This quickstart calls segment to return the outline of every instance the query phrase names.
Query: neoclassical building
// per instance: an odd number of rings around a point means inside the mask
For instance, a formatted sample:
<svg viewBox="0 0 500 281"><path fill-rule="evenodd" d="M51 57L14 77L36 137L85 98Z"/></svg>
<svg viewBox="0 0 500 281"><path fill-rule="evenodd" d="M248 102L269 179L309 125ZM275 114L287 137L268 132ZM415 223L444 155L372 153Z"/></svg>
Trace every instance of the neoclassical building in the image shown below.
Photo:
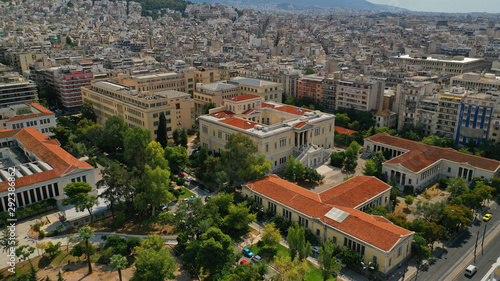
<svg viewBox="0 0 500 281"><path fill-rule="evenodd" d="M276 175L272 174L262 179L246 183L242 188L243 195L254 200L266 210L271 210L277 215L298 223L304 227L309 229L322 241L330 240L339 246L345 246L359 253L365 262L374 261L378 263L380 272L387 274L411 256L411 243L414 232L408 230L395 225L383 217L365 213L366 208L379 205L386 206L389 201L391 187L375 177L357 176L318 194L282 179Z"/></svg>
<svg viewBox="0 0 500 281"><path fill-rule="evenodd" d="M459 152L450 148L443 148L429 145L414 141L388 135L389 134L381 133L364 139L364 150L368 152L373 152L384 151L384 155L390 155L390 157L383 165L382 172L387 174L389 179L395 178L400 188L409 185L414 186L417 190L435 181L438 177L459 178L463 178L470 182L475 177L490 179L494 177L498 177L500 173L500 161L477 156L465 153Z"/></svg>

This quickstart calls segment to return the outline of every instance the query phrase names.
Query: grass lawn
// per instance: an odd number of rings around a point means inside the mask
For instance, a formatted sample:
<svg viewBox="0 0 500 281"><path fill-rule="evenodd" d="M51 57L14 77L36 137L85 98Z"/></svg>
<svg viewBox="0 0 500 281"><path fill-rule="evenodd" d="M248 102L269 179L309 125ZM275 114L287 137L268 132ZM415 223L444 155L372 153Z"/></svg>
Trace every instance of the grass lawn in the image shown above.
<svg viewBox="0 0 500 281"><path fill-rule="evenodd" d="M189 198L194 195L196 195L187 189L183 187L183 188L180 189L181 193L180 194L179 199Z"/></svg>
<svg viewBox="0 0 500 281"><path fill-rule="evenodd" d="M265 260L269 262L274 261L275 257L280 256L289 256L288 248L280 244L278 245L276 254L271 254L267 252L263 251L264 250L256 245L258 244L253 244L250 249L254 255L259 255ZM305 277L305 281L323 281L322 271L309 261L307 261L309 267L309 271ZM327 281L332 281L336 280L335 278L331 278Z"/></svg>

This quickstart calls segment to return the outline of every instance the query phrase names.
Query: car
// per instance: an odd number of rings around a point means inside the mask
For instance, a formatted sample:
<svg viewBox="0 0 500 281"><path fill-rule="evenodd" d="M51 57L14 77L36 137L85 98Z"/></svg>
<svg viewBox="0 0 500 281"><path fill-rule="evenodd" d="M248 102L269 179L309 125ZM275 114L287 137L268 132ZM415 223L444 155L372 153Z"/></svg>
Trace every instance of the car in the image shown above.
<svg viewBox="0 0 500 281"><path fill-rule="evenodd" d="M243 259L243 260L240 261L240 264L247 264L248 262L248 261Z"/></svg>
<svg viewBox="0 0 500 281"><path fill-rule="evenodd" d="M487 221L486 222L490 220L492 218L492 214L488 213L483 216L483 221Z"/></svg>
<svg viewBox="0 0 500 281"><path fill-rule="evenodd" d="M253 254L248 248L244 248L243 250L243 254L246 256L251 258L253 255Z"/></svg>
<svg viewBox="0 0 500 281"><path fill-rule="evenodd" d="M185 179L187 181L191 181L192 179L192 177L190 176L186 176Z"/></svg>
<svg viewBox="0 0 500 281"><path fill-rule="evenodd" d="M253 261L257 263L260 262L262 258L260 258L262 257L258 255L254 255L252 258Z"/></svg>
<svg viewBox="0 0 500 281"><path fill-rule="evenodd" d="M465 276L470 277L472 277L477 271L477 267L473 265L469 265L466 269L465 272Z"/></svg>
<svg viewBox="0 0 500 281"><path fill-rule="evenodd" d="M194 200L200 197L196 195L194 195L190 197L190 200Z"/></svg>
<svg viewBox="0 0 500 281"><path fill-rule="evenodd" d="M320 247L319 246L315 246L313 247L312 248L312 252L318 254L319 254Z"/></svg>
<svg viewBox="0 0 500 281"><path fill-rule="evenodd" d="M187 202L191 199L188 198L185 198L181 201Z"/></svg>
<svg viewBox="0 0 500 281"><path fill-rule="evenodd" d="M179 177L183 178L187 175L186 174L181 172L181 173L178 174Z"/></svg>

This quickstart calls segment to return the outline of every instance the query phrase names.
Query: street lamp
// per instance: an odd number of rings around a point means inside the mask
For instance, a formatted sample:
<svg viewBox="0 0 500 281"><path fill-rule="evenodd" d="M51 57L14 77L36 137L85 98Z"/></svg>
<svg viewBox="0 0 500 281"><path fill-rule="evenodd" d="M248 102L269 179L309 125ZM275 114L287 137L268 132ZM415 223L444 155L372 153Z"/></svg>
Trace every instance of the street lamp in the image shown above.
<svg viewBox="0 0 500 281"><path fill-rule="evenodd" d="M364 271L365 269L365 274L367 279L369 280L368 273L368 269L373 270L374 270L374 267L372 262L371 261L367 264L366 264L363 262L361 262L361 264Z"/></svg>

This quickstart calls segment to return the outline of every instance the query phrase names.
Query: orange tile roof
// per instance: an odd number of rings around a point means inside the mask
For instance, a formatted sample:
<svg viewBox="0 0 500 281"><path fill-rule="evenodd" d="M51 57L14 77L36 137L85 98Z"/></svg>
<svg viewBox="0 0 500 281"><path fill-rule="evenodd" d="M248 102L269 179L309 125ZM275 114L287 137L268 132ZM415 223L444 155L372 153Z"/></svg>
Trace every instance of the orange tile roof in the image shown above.
<svg viewBox="0 0 500 281"><path fill-rule="evenodd" d="M475 167L491 171L497 171L500 167L500 161L481 157L456 151L452 149L433 146L393 136L383 133L378 134L367 138L367 139L377 143L386 144L407 150L409 151L386 162L388 164L399 164L414 172L418 172L432 164L443 159L459 163L466 163Z"/></svg>
<svg viewBox="0 0 500 281"><path fill-rule="evenodd" d="M306 124L306 122L302 122L298 123L294 126L297 128L301 128L305 126Z"/></svg>
<svg viewBox="0 0 500 281"><path fill-rule="evenodd" d="M54 169L35 174L16 178L16 188L38 183L52 179L58 178L76 169L93 169L93 167L84 161L80 161L63 149L56 140L52 140L47 137L34 128L29 128L14 130L4 130L0 131L0 140L9 137L13 137L17 139L27 151L34 153L40 160L46 162ZM8 187L8 182L5 181L0 183L0 192L6 191Z"/></svg>
<svg viewBox="0 0 500 281"><path fill-rule="evenodd" d="M268 103L267 103L263 102L265 103L262 103L262 107L276 108L274 107L276 106Z"/></svg>
<svg viewBox="0 0 500 281"><path fill-rule="evenodd" d="M311 110L294 106L286 105L282 105L284 106L274 107L274 109L280 111L297 115L304 115L304 113L308 112L312 112Z"/></svg>
<svg viewBox="0 0 500 281"><path fill-rule="evenodd" d="M323 202L330 205L336 205L354 208L376 196L391 189L391 186L374 177L368 176L356 176L338 185L334 186L327 190L319 194Z"/></svg>
<svg viewBox="0 0 500 281"><path fill-rule="evenodd" d="M315 193L282 179L272 173L262 179L250 182L245 185L255 192L279 202L287 206L311 217L316 218L328 224L337 229L364 241L372 245L385 251L390 251L402 236L411 235L413 232L400 227L381 217L370 215L356 209L345 206L356 204L351 202L346 203L340 202L344 199L350 199L354 194L348 192L359 192L364 189L368 188L372 188L372 184L376 185L373 192L380 190L385 191L384 184L375 178L362 176L354 177L350 182L331 192L328 190L320 194ZM341 223L326 216L333 207L349 214ZM342 205L333 205L329 203L338 203Z"/></svg>
<svg viewBox="0 0 500 281"><path fill-rule="evenodd" d="M354 133L359 133L356 131L352 130L341 127L336 126L335 125L334 130L340 134L344 134L351 135Z"/></svg>
<svg viewBox="0 0 500 281"><path fill-rule="evenodd" d="M256 113L258 113L260 112L254 109L249 109L242 113L244 115L248 115Z"/></svg>
<svg viewBox="0 0 500 281"><path fill-rule="evenodd" d="M223 111L219 112L211 114L211 116L218 118L232 117L235 114L231 111Z"/></svg>
<svg viewBox="0 0 500 281"><path fill-rule="evenodd" d="M236 117L230 117L230 118L223 120L220 121L220 123L222 123L230 125L244 130L253 128L255 125L259 125L259 123L247 120L242 118Z"/></svg>
<svg viewBox="0 0 500 281"><path fill-rule="evenodd" d="M259 98L261 97L256 95L250 94L247 94L243 95L230 98L227 100L236 101L241 101L249 99L258 98Z"/></svg>
<svg viewBox="0 0 500 281"><path fill-rule="evenodd" d="M22 120L45 116L54 115L54 113L37 103L31 103L30 105L41 111L41 113L37 113L24 115L16 116L8 119L8 121L13 121Z"/></svg>

